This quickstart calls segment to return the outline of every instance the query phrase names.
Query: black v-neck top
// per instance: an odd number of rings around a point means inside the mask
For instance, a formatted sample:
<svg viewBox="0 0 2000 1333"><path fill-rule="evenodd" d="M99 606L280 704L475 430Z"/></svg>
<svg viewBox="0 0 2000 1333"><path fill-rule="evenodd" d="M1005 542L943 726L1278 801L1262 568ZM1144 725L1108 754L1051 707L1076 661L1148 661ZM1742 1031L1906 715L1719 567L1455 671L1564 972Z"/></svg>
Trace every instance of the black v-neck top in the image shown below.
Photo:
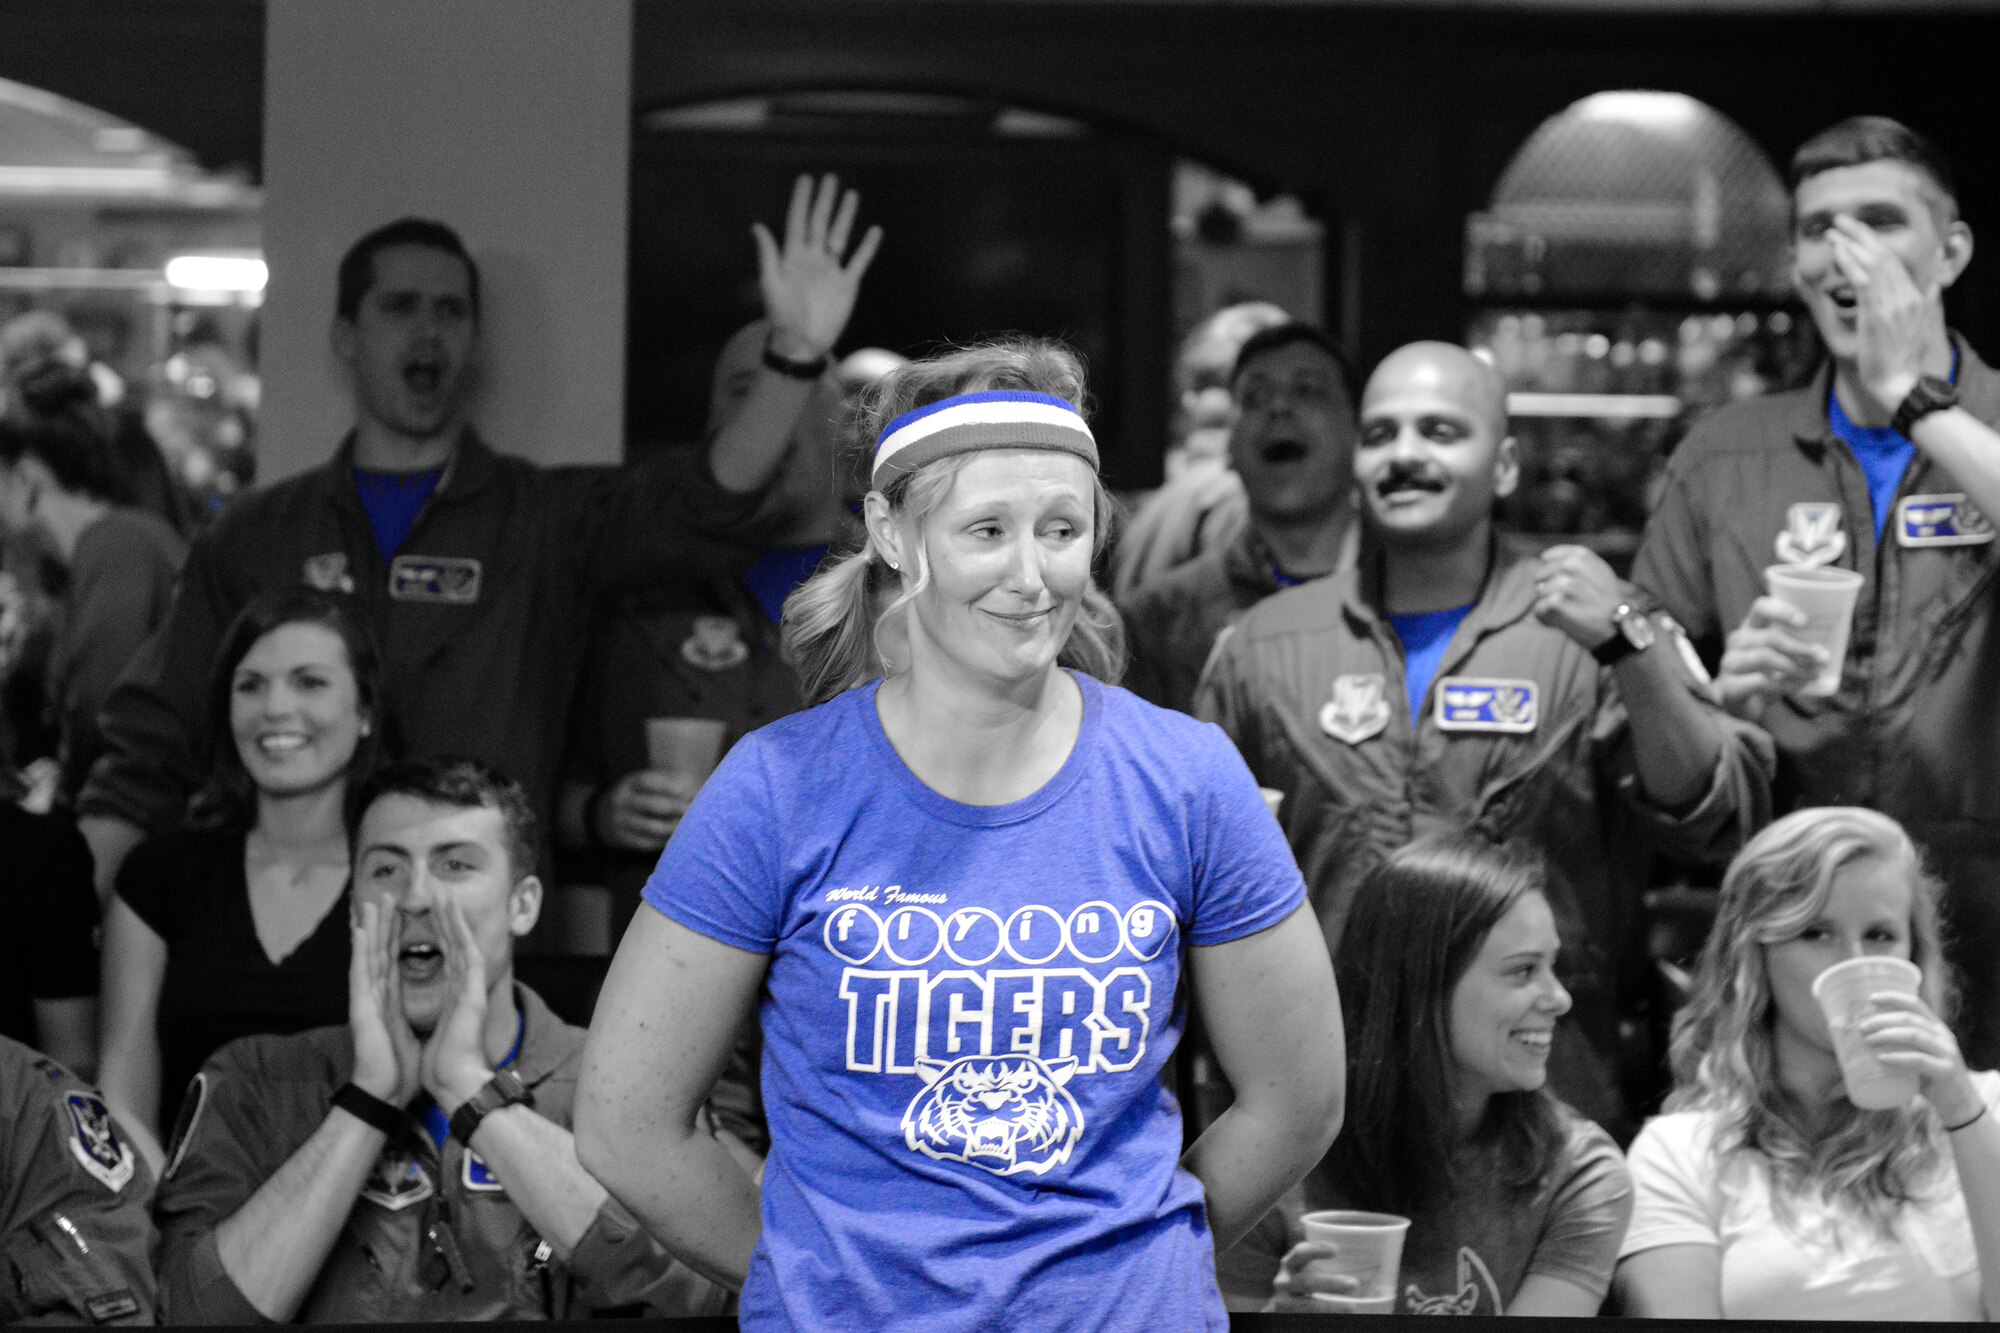
<svg viewBox="0 0 2000 1333"><path fill-rule="evenodd" d="M158 1032L162 1059L161 1126L173 1124L184 1089L214 1050L239 1037L260 1033L288 1034L346 1021L350 942L346 895L338 896L313 931L282 961L273 965L258 938L248 896L244 831L236 829L180 831L148 840L135 849L118 872L117 893L167 944L167 965L158 1006Z"/></svg>

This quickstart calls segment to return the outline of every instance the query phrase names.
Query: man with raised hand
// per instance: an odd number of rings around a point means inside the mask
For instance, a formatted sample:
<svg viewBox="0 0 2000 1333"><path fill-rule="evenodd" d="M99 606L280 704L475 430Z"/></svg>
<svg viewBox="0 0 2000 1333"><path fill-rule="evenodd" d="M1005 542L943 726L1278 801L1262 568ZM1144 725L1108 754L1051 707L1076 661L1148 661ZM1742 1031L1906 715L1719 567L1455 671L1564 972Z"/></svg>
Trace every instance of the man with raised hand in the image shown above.
<svg viewBox="0 0 2000 1333"><path fill-rule="evenodd" d="M1769 761L1755 732L1717 709L1677 648L1675 628L1637 601L1599 557L1581 546L1520 550L1495 533L1494 508L1519 482L1499 374L1461 347L1427 341L1398 349L1378 366L1363 392L1355 470L1366 530L1356 566L1259 602L1221 642L1198 690L1197 713L1229 731L1262 785L1285 793L1279 810L1331 948L1359 883L1387 853L1428 832L1466 828L1537 848L1547 861L1575 1009L1558 1036L1550 1073L1557 1092L1584 1114L1615 1125L1624 1112L1613 1072L1617 1040L1616 965L1647 866L1642 828L1669 850L1704 860L1723 860L1766 812Z"/></svg>
<svg viewBox="0 0 2000 1333"><path fill-rule="evenodd" d="M2000 640L1994 582L2000 559L1991 517L2000 514L2000 379L1946 323L1942 296L1972 259L1973 235L1958 213L1950 167L1932 143L1892 119L1857 116L1813 136L1793 157L1793 280L1829 355L1807 387L1731 405L1696 425L1671 459L1665 493L1645 532L1632 577L1670 610L1713 664L1725 706L1765 727L1777 744L1777 810L1817 805L1866 805L1902 821L1946 882L1952 952L1966 984L1960 1039L1976 1067L2000 1061L2000 974L1986 962L2000 941L2000 768L1989 760L2000 747ZM1801 633L1804 617L1766 592L1767 566L1852 570L1862 579L1838 687L1830 697L1802 693L1827 660Z"/></svg>
<svg viewBox="0 0 2000 1333"><path fill-rule="evenodd" d="M617 593L733 569L754 556L761 498L782 458L789 433L768 423L795 417L847 317L880 235L872 229L849 251L858 199L829 176L815 185L803 176L794 188L783 245L759 227L758 246L771 328L752 398L697 462L672 455L636 468L546 468L492 451L468 423L476 388L482 292L478 267L458 235L439 222L405 218L362 236L341 261L331 342L353 388L356 423L329 463L237 500L190 552L173 609L113 691L101 717L106 749L79 798L80 825L94 853L101 894L141 835L175 823L202 772L202 739L212 733L204 684L222 629L257 592L301 583L351 593L383 651L389 729L407 754L469 753L517 776L545 820L553 808L568 712L593 610Z"/></svg>
<svg viewBox="0 0 2000 1333"><path fill-rule="evenodd" d="M568 1127L585 1032L565 1024L512 975L513 942L533 926L544 895L534 864L534 817L520 786L473 759L409 760L378 773L357 796L350 1023L287 1037L247 1037L221 1049L196 1078L175 1131L160 1197L162 1305L170 1322L425 1322L466 1319L560 1318L632 1310L658 1315L718 1314L730 1295L672 1259L578 1163Z"/></svg>

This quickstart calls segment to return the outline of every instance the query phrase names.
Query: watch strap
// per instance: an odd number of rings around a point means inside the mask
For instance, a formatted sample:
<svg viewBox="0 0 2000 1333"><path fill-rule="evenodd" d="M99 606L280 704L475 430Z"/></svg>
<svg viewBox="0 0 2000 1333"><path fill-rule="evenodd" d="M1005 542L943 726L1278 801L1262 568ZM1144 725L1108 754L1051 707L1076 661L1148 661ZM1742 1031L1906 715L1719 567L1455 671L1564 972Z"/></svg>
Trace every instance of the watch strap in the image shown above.
<svg viewBox="0 0 2000 1333"><path fill-rule="evenodd" d="M330 1098L331 1106L345 1111L393 1139L399 1137L412 1122L406 1111L383 1099L376 1097L350 1081L337 1089Z"/></svg>
<svg viewBox="0 0 2000 1333"><path fill-rule="evenodd" d="M824 353L813 359L805 361L792 360L776 352L767 340L762 351L762 362L766 368L782 376L803 381L816 381L825 373L830 363L830 357Z"/></svg>
<svg viewBox="0 0 2000 1333"><path fill-rule="evenodd" d="M1930 414L1957 405L1958 399L1955 387L1947 381L1934 376L1922 376L1894 412L1891 422L1893 430L1907 438L1917 421Z"/></svg>
<svg viewBox="0 0 2000 1333"><path fill-rule="evenodd" d="M534 1096L514 1070L501 1069L469 1099L452 1113L449 1123L450 1135L468 1148L479 1124L487 1115L507 1105L534 1105Z"/></svg>

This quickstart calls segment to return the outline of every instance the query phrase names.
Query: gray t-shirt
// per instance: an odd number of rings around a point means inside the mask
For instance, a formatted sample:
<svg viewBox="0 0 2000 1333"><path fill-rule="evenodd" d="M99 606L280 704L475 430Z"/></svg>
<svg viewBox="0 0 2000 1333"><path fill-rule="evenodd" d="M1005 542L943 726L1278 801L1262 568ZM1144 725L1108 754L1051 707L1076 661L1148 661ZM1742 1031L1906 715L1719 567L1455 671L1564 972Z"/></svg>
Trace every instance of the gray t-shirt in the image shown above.
<svg viewBox="0 0 2000 1333"><path fill-rule="evenodd" d="M1593 1123L1565 1111L1568 1137L1561 1159L1544 1187L1532 1193L1509 1190L1501 1181L1495 1152L1488 1146L1468 1150L1458 1162L1458 1188L1449 1206L1414 1219L1405 1243L1398 1285L1398 1313L1502 1315L1527 1275L1534 1273L1563 1279L1601 1298L1607 1290L1632 1207L1632 1187L1623 1157L1607 1133ZM1282 1255L1304 1237L1298 1219L1307 1211L1360 1206L1316 1169L1218 1262L1218 1277L1231 1309L1256 1309L1269 1299Z"/></svg>

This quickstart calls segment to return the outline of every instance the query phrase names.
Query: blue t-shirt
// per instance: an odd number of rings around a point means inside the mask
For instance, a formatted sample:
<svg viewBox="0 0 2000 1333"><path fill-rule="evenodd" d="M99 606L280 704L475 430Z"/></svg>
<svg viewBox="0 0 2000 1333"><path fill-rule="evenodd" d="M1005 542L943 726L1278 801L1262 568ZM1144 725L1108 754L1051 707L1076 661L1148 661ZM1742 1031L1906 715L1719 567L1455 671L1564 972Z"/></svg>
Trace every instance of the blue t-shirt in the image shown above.
<svg viewBox="0 0 2000 1333"><path fill-rule="evenodd" d="M1186 947L1220 944L1275 925L1305 901L1302 877L1244 762L1220 730L1079 675L1084 704L1080 734L1062 769L1034 795L999 807L966 806L934 793L909 771L881 729L874 682L745 736L702 789L644 890L648 903L678 922L724 944L772 955L762 1000L763 1085L773 1144L761 1193L763 1229L741 1299L745 1328L1224 1330L1201 1185L1178 1165L1182 1120L1161 1079L1185 1019L1177 999Z"/></svg>
<svg viewBox="0 0 2000 1333"><path fill-rule="evenodd" d="M1423 699L1443 659L1450 642L1459 626L1477 602L1442 611L1387 615L1404 649L1406 690L1409 703L1409 716L1413 724L1421 712Z"/></svg>
<svg viewBox="0 0 2000 1333"><path fill-rule="evenodd" d="M357 468L354 472L356 491L379 552L386 563L394 559L443 476L443 468L411 473L396 473L365 471Z"/></svg>

